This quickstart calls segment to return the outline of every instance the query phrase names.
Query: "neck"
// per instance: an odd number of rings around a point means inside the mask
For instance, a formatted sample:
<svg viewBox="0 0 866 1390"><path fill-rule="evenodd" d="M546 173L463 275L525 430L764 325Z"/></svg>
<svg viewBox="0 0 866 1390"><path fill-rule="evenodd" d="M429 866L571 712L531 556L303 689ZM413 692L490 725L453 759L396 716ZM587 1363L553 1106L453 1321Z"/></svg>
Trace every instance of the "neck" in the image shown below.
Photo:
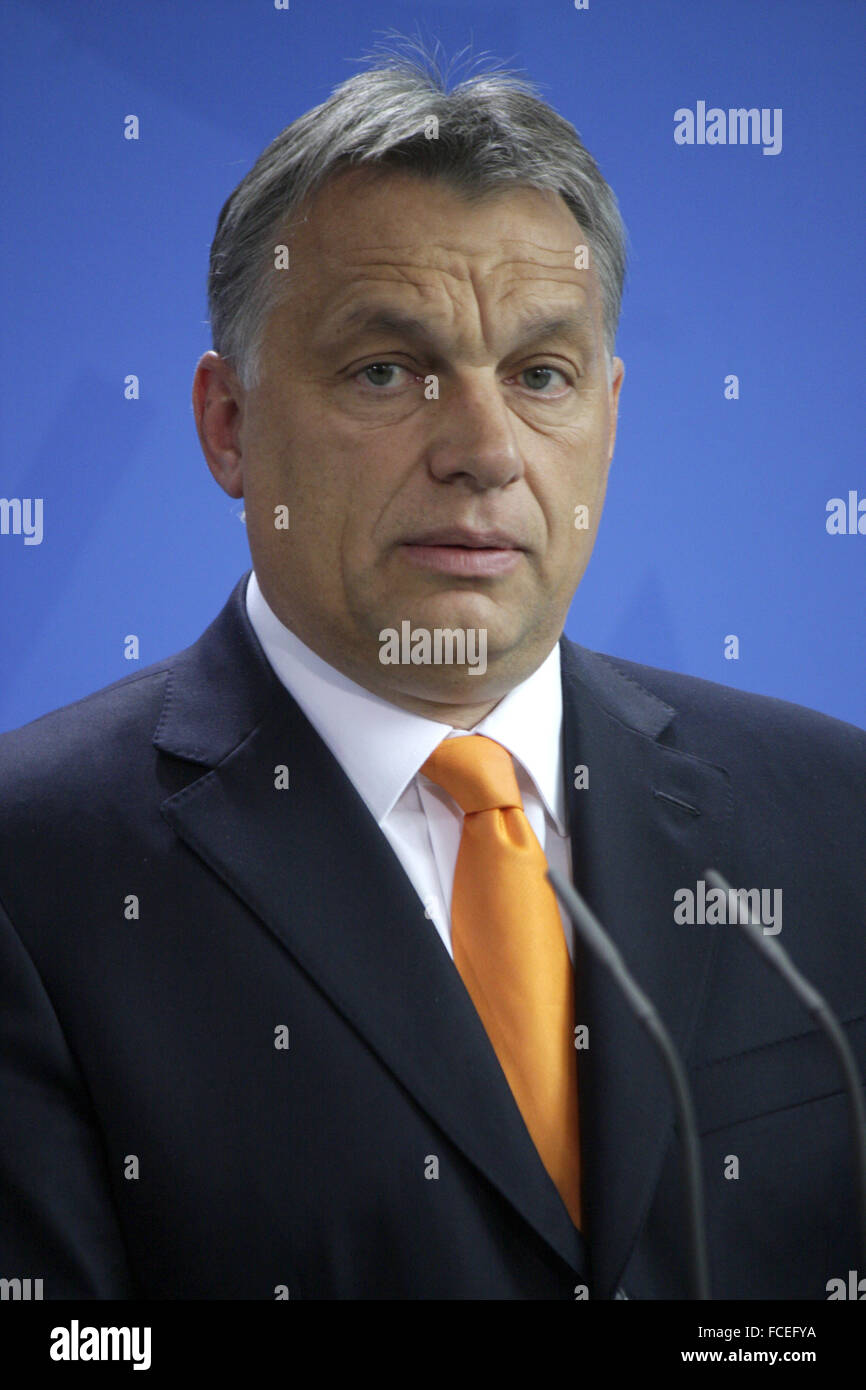
<svg viewBox="0 0 866 1390"><path fill-rule="evenodd" d="M449 726L465 730L472 729L494 709L499 702L499 698L479 704L454 704L414 697L400 692L376 690L375 692L396 706L427 719L442 723Z"/></svg>

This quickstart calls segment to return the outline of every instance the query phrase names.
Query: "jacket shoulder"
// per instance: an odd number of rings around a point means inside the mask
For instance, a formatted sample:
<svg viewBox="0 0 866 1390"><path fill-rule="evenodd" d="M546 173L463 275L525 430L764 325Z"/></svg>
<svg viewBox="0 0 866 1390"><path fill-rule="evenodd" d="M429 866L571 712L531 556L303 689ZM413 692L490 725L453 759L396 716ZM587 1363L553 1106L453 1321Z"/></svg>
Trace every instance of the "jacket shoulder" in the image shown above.
<svg viewBox="0 0 866 1390"><path fill-rule="evenodd" d="M671 709L673 717L666 741L682 746L699 742L708 752L723 764L735 748L766 756L775 749L817 760L825 755L866 766L866 732L855 725L797 703L762 694L748 692L713 681L588 650L570 642L571 650L581 654L582 661L607 672L609 678L618 678L649 693Z"/></svg>
<svg viewBox="0 0 866 1390"><path fill-rule="evenodd" d="M129 761L130 754L149 747L162 710L167 680L175 658L166 658L0 736L0 803L7 812L52 798L50 793L102 785L120 775L119 762Z"/></svg>

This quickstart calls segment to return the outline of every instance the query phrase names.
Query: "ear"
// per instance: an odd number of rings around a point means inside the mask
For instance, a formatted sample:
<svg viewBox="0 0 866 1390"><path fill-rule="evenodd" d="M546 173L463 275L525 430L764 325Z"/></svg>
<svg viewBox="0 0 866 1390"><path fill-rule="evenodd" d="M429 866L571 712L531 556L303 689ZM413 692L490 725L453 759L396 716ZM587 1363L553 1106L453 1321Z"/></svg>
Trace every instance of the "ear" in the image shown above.
<svg viewBox="0 0 866 1390"><path fill-rule="evenodd" d="M246 394L232 366L215 351L207 351L197 363L192 390L192 405L200 444L211 472L217 482L231 498L243 497L243 464L240 442L240 433Z"/></svg>
<svg viewBox="0 0 866 1390"><path fill-rule="evenodd" d="M609 400L610 418L608 463L609 465L613 457L617 429L619 397L625 374L625 365L621 358L613 357L611 365L612 375L609 390Z"/></svg>

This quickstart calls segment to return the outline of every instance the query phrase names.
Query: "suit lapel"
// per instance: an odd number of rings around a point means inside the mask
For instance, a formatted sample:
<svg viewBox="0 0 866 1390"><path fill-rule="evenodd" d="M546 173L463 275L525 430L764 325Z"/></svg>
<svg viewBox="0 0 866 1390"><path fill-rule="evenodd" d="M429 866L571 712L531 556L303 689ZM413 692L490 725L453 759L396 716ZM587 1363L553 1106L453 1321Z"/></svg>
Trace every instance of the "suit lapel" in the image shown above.
<svg viewBox="0 0 866 1390"><path fill-rule="evenodd" d="M537 1154L467 991L405 872L347 776L272 671L245 614L245 575L221 614L198 642L174 661L155 743L163 751L199 762L211 769L162 804L162 813L174 830L263 922L435 1123L565 1261L577 1271L583 1269L583 1244ZM289 789L275 790L276 768L288 769Z"/></svg>
<svg viewBox="0 0 866 1390"><path fill-rule="evenodd" d="M606 659L563 640L564 746L574 882L619 947L629 969L653 1001L682 1055L689 1054L719 928L676 926L673 917L675 888L694 886L707 866L726 861L730 816L730 794L726 772L659 741L676 712L616 670ZM591 1295L597 1298L612 1298L651 1202L664 1154L672 1139L673 1103L665 1073L652 1044L606 971L579 948L576 954L578 1021L589 1026L588 1050L579 1054L585 1226L589 1250ZM581 763L589 768L589 787L575 790L573 769ZM685 1225L671 1240L682 1241Z"/></svg>
<svg viewBox="0 0 866 1390"><path fill-rule="evenodd" d="M407 876L349 780L272 671L245 614L245 575L202 638L173 661L154 745L209 769L162 805L162 813L179 835L265 924L435 1123L563 1259L584 1276L584 1247L535 1151L471 1000ZM563 742L574 879L658 1008L682 1054L688 1055L719 929L680 927L673 923L673 892L696 882L709 862L725 862L731 816L726 772L659 741L676 713L597 655L564 640L561 644L564 706ZM612 1297L647 1213L673 1126L672 1102L661 1063L606 973L577 947L577 1021L589 1025L589 1049L579 1055L585 1220L593 1298ZM589 766L590 788L573 788L573 769L580 763ZM275 768L288 768L289 789L275 790Z"/></svg>

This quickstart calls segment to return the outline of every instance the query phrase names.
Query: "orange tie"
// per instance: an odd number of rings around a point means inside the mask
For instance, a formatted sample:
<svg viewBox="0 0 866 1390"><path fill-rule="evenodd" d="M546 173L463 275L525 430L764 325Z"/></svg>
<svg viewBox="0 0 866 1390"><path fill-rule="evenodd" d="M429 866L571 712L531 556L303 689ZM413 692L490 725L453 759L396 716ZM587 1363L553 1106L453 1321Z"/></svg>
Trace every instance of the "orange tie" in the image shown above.
<svg viewBox="0 0 866 1390"><path fill-rule="evenodd" d="M576 1056L573 1044L574 1012L573 973L554 893L545 876L547 860L525 814L510 753L498 743L478 734L443 740L420 770L453 797L464 813L451 905L452 941L455 963L482 1021L543 1164L555 1184L575 1225L581 1226L580 1177Z"/></svg>

